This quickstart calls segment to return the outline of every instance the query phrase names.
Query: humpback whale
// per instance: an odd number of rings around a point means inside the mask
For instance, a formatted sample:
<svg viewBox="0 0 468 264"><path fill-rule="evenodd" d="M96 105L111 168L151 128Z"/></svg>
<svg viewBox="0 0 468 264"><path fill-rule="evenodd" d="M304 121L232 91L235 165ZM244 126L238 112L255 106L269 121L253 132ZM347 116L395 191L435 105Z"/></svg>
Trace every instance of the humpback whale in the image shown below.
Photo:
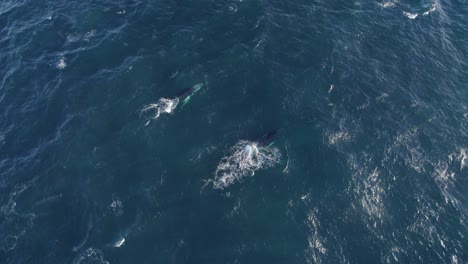
<svg viewBox="0 0 468 264"><path fill-rule="evenodd" d="M140 117L141 115L148 115L144 117L148 120L145 126L149 124L151 120L156 119L162 114L167 113L171 113L179 104L182 100L182 108L190 100L191 96L200 90L204 85L200 83L193 86L183 90L174 97L170 98L160 98L158 102L150 104L144 106L140 113Z"/></svg>
<svg viewBox="0 0 468 264"><path fill-rule="evenodd" d="M273 144L277 134L277 130L274 130L267 133L257 140L259 146L262 147L267 147Z"/></svg>
<svg viewBox="0 0 468 264"><path fill-rule="evenodd" d="M175 98L178 98L180 102L181 100L184 106L190 99L192 95L193 95L200 90L203 86L204 85L200 83L185 89L178 93Z"/></svg>

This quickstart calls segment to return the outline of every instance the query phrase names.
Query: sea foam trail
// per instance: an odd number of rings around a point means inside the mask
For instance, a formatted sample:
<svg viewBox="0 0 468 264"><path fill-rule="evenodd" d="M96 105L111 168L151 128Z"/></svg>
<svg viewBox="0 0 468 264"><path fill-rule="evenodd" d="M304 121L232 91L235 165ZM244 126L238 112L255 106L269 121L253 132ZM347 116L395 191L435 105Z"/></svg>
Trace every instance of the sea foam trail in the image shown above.
<svg viewBox="0 0 468 264"><path fill-rule="evenodd" d="M157 103L145 105L141 111L140 116L143 116L146 120L147 118L147 122L144 126L148 125L152 120L158 119L161 114L166 113L171 113L177 106L179 102L178 98L169 99L165 98L160 98L158 102Z"/></svg>
<svg viewBox="0 0 468 264"><path fill-rule="evenodd" d="M215 189L223 189L247 176L253 176L257 170L269 168L279 163L281 158L281 154L277 148L269 147L260 147L256 142L246 141L240 141L228 151L228 155L224 156L218 165L215 172L215 177L212 182Z"/></svg>

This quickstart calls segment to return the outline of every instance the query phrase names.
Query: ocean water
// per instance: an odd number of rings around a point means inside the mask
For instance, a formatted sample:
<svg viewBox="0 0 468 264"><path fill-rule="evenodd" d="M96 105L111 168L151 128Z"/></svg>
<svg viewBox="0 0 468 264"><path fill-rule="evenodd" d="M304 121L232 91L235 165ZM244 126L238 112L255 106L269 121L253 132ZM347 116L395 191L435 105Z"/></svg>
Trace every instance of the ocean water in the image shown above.
<svg viewBox="0 0 468 264"><path fill-rule="evenodd" d="M468 2L453 0L349 0L91 0L85 1L45 0L0 0L0 263L405 263L468 263ZM271 131L278 131L272 142L261 137Z"/></svg>

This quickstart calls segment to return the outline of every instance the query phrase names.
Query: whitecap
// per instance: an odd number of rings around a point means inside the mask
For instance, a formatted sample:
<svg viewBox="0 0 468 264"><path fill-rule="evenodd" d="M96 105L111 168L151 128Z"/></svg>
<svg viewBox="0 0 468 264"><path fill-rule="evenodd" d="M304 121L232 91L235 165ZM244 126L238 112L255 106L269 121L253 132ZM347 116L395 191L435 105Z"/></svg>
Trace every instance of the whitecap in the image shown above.
<svg viewBox="0 0 468 264"><path fill-rule="evenodd" d="M120 239L114 243L114 247L118 248L122 246L125 242L125 238L122 238Z"/></svg>
<svg viewBox="0 0 468 264"><path fill-rule="evenodd" d="M403 14L410 19L414 19L418 17L419 14L412 13L406 12L403 11Z"/></svg>
<svg viewBox="0 0 468 264"><path fill-rule="evenodd" d="M397 4L393 1L385 1L381 3L380 2L380 6L384 7L382 8L388 8L393 7Z"/></svg>
<svg viewBox="0 0 468 264"><path fill-rule="evenodd" d="M435 11L436 11L436 5L434 4L432 4L431 8L427 11L423 13L423 16L426 16Z"/></svg>
<svg viewBox="0 0 468 264"><path fill-rule="evenodd" d="M64 57L60 58L60 59L56 66L57 66L58 69L62 69L66 68L67 64Z"/></svg>

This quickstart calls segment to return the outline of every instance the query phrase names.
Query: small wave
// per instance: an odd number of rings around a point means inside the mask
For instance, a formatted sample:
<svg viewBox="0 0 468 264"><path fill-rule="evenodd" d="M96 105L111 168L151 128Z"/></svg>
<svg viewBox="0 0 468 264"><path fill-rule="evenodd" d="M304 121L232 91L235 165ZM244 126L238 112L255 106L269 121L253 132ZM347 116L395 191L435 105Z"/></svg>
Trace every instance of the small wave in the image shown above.
<svg viewBox="0 0 468 264"><path fill-rule="evenodd" d="M246 176L253 176L257 170L269 168L279 163L281 155L277 148L267 147L259 147L256 142L246 141L241 141L229 150L228 155L224 157L218 165L215 174L215 178L213 182L214 189L223 189L240 180Z"/></svg>
<svg viewBox="0 0 468 264"><path fill-rule="evenodd" d="M104 259L104 255L102 251L98 249L90 247L83 252L77 257L73 263L75 264L79 264L84 263L82 264L88 263L105 264L109 264L109 262Z"/></svg>
<svg viewBox="0 0 468 264"><path fill-rule="evenodd" d="M322 236L319 229L321 228L319 220L317 216L318 210L316 207L315 209L309 212L307 216L307 224L311 233L312 233L308 238L309 248L308 246L307 254L312 261L313 259L313 263L322 263L322 257L327 254L327 250L324 245L326 243L326 239Z"/></svg>
<svg viewBox="0 0 468 264"><path fill-rule="evenodd" d="M285 146L286 148L287 159L285 168L283 169L283 173L286 174L290 173L289 172L289 166L290 162L289 151L287 145Z"/></svg>
<svg viewBox="0 0 468 264"><path fill-rule="evenodd" d="M159 118L159 116L163 113L171 113L177 106L179 102L179 99L177 98L172 99L160 98L158 102L154 104L150 104L143 107L140 114L142 116L143 114L148 121L145 125L145 126L149 124L152 120ZM145 115L149 114L149 116Z"/></svg>
<svg viewBox="0 0 468 264"><path fill-rule="evenodd" d="M455 181L456 176L455 172L450 171L447 164L444 162L439 162L435 167L434 172L435 180L441 183L444 189L447 188L448 184L449 184Z"/></svg>
<svg viewBox="0 0 468 264"><path fill-rule="evenodd" d="M457 176L459 176L467 165L468 161L468 153L466 148L460 148L448 155L448 159L444 159L437 162L437 164L434 164L434 175L436 180L440 183L445 190L449 185L453 185L455 183ZM459 166L459 173L455 168Z"/></svg>
<svg viewBox="0 0 468 264"><path fill-rule="evenodd" d="M460 149L460 154L458 155L458 159L460 162L460 171L461 171L466 167L468 166L468 150L466 149Z"/></svg>
<svg viewBox="0 0 468 264"><path fill-rule="evenodd" d="M28 231L32 229L36 215L33 213L21 213L16 211L16 198L29 188L33 181L15 186L13 192L9 194L9 198L7 199L6 204L0 204L0 234L3 234L0 238L0 256L2 253L2 251L7 252L15 249L18 242L26 235Z"/></svg>
<svg viewBox="0 0 468 264"><path fill-rule="evenodd" d="M24 6L23 5L27 2L25 1L19 1L12 0L8 1L2 1L0 4L0 15L1 15L5 14L18 7Z"/></svg>
<svg viewBox="0 0 468 264"><path fill-rule="evenodd" d="M85 235L80 243L76 246L71 249L75 252L81 249L86 243L88 241L89 235L94 225L93 224L92 217L90 217L88 223L87 229Z"/></svg>
<svg viewBox="0 0 468 264"><path fill-rule="evenodd" d="M83 39L85 40L83 41L89 42L91 39L92 38L95 36L96 36L97 31L94 29L86 33L85 34Z"/></svg>
<svg viewBox="0 0 468 264"><path fill-rule="evenodd" d="M233 3L230 7L229 5L229 11L234 12L234 13L238 11L238 7L234 4Z"/></svg>
<svg viewBox="0 0 468 264"><path fill-rule="evenodd" d="M381 218L383 215L385 191L384 186L380 177L380 171L376 168L372 172L367 179L363 180L362 184L356 188L364 195L361 198L361 205L369 215L379 218Z"/></svg>
<svg viewBox="0 0 468 264"><path fill-rule="evenodd" d="M61 198L62 198L63 195L61 194L57 194L59 195L55 195L47 197L46 197L34 203L33 206L34 207L38 206L55 201Z"/></svg>
<svg viewBox="0 0 468 264"><path fill-rule="evenodd" d="M351 140L351 137L348 132L344 131L339 131L335 133L329 133L327 136L329 146L330 145L335 145L340 142L346 142Z"/></svg>
<svg viewBox="0 0 468 264"><path fill-rule="evenodd" d="M169 78L170 79L172 79L176 77L179 73L179 71L174 71L176 72L173 72Z"/></svg>
<svg viewBox="0 0 468 264"><path fill-rule="evenodd" d="M109 206L112 212L115 216L119 216L123 214L123 207L122 202L117 196L113 195L112 202Z"/></svg>

